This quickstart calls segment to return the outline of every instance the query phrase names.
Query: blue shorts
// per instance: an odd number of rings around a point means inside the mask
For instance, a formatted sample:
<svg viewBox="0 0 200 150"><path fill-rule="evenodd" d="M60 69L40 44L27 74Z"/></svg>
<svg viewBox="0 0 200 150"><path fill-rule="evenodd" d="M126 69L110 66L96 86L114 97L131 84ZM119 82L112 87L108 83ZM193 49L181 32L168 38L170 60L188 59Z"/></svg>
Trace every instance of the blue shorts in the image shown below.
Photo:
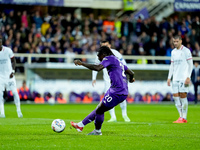
<svg viewBox="0 0 200 150"><path fill-rule="evenodd" d="M125 100L127 97L127 95L119 95L112 93L108 90L104 96L103 100L102 98L102 102L106 107L113 108L114 107Z"/></svg>

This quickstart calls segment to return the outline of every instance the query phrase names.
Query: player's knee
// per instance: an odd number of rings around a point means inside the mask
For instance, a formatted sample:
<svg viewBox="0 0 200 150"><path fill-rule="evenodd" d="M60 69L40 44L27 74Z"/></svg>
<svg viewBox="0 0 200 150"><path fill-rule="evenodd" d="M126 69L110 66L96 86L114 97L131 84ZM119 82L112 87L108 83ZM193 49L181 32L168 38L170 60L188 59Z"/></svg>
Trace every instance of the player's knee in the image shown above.
<svg viewBox="0 0 200 150"><path fill-rule="evenodd" d="M99 107L99 108L96 109L96 114L103 114L104 113L103 109Z"/></svg>
<svg viewBox="0 0 200 150"><path fill-rule="evenodd" d="M180 98L186 98L187 97L187 93L179 93Z"/></svg>

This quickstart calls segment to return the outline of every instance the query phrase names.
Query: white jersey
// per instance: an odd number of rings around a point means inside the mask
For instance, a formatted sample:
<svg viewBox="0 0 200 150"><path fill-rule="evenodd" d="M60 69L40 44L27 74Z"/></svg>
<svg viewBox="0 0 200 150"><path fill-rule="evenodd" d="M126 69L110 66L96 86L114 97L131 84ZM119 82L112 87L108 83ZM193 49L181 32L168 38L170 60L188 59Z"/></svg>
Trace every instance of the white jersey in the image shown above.
<svg viewBox="0 0 200 150"><path fill-rule="evenodd" d="M172 50L171 55L171 63L173 66L173 71L172 73L173 77L173 81L183 81L183 80L185 81L188 76L188 63L187 61L191 59L192 59L192 55L189 49L182 45L180 49L175 48L175 49Z"/></svg>
<svg viewBox="0 0 200 150"><path fill-rule="evenodd" d="M125 65L126 65L126 63L124 59L123 58L123 57L117 50L111 49L112 52L120 61L121 62ZM103 77L104 81L110 83L110 77L109 76L106 68L104 68L103 71ZM92 71L92 80L96 80L97 73L99 72L95 71ZM98 59L98 57L96 57L95 64L99 64L100 62Z"/></svg>
<svg viewBox="0 0 200 150"><path fill-rule="evenodd" d="M0 52L0 80L6 80L10 78L10 73L11 75L12 69L11 58L14 57L14 53L13 52L10 48L3 46L2 45L2 50Z"/></svg>

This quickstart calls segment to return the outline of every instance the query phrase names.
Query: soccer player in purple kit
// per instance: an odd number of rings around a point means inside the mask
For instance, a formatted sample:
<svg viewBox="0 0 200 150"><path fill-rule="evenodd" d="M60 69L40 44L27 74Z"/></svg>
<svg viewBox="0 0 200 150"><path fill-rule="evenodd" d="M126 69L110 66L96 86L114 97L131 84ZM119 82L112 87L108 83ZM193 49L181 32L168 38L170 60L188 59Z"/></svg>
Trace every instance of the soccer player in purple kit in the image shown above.
<svg viewBox="0 0 200 150"><path fill-rule="evenodd" d="M104 120L104 112L106 112L125 100L128 94L128 87L126 75L127 73L129 76L129 82L131 83L135 81L134 76L134 72L128 69L128 67L124 65L119 61L117 57L115 57L111 50L106 46L101 46L98 53L98 58L101 62L99 65L89 64L82 62L79 60L75 60L74 63L76 65L81 65L91 70L100 71L105 68L107 68L111 81L111 85L101 102L99 103L95 110L94 110L84 119L81 122L77 123L71 122L71 124L78 132L82 132L84 126L93 121L94 121L95 126L95 130L94 130L87 135L102 135L101 128L102 124Z"/></svg>

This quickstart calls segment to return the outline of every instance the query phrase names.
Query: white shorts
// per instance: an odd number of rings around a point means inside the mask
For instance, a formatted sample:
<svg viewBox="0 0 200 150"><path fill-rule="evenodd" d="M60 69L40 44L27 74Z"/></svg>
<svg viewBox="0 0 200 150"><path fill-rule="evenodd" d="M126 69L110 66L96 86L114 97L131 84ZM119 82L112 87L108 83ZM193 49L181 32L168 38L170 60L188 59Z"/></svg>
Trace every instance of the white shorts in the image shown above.
<svg viewBox="0 0 200 150"><path fill-rule="evenodd" d="M172 90L173 94L180 93L188 93L189 89L189 85L187 86L185 85L185 81L173 81L172 86Z"/></svg>
<svg viewBox="0 0 200 150"><path fill-rule="evenodd" d="M5 88L7 91L11 91L16 88L16 81L14 76L13 78L9 79L0 80L0 91L5 91Z"/></svg>

